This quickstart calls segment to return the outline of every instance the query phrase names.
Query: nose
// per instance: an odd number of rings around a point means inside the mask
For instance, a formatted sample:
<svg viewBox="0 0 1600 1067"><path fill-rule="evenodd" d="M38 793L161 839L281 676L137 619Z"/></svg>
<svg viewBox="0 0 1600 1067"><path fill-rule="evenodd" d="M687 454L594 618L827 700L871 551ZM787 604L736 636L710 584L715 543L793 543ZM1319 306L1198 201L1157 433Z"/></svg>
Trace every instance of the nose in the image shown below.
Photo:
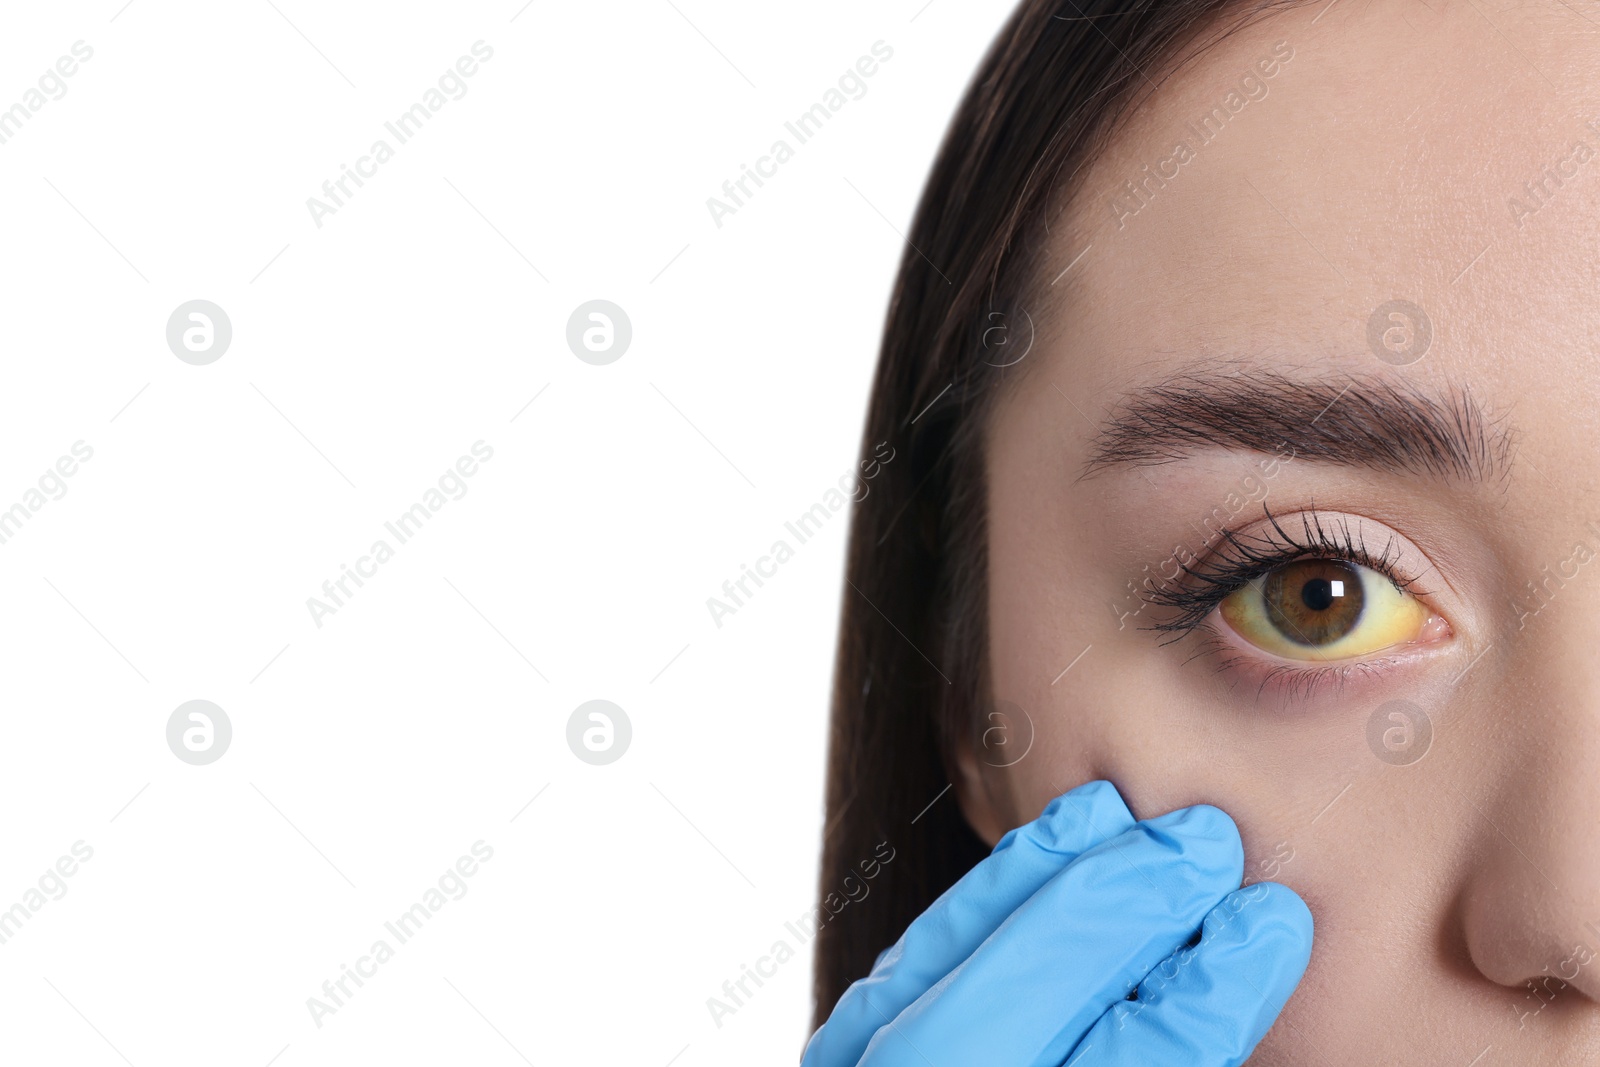
<svg viewBox="0 0 1600 1067"><path fill-rule="evenodd" d="M1468 877L1462 899L1463 932L1471 960L1481 974L1499 985L1524 988L1544 1002L1576 995L1600 1004L1600 768L1600 675L1592 650L1600 632L1579 623L1580 635L1556 626L1542 627L1535 640L1513 641L1507 650L1516 665L1504 677L1517 693L1490 715L1498 721L1479 735L1478 744L1500 755L1484 763L1505 768L1489 791L1479 782L1461 782L1460 816L1474 823L1478 860ZM1469 720L1461 728L1475 731L1488 724ZM1563 612L1563 624L1576 622Z"/></svg>

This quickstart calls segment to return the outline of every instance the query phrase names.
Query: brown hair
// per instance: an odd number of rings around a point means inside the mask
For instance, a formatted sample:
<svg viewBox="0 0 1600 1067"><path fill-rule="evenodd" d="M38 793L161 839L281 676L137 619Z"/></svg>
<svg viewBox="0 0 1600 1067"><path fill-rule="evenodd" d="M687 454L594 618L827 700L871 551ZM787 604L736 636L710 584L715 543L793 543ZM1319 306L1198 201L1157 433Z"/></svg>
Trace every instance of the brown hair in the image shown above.
<svg viewBox="0 0 1600 1067"><path fill-rule="evenodd" d="M838 899L869 870L872 892L833 912L825 907L816 941L813 1028L824 1022L837 999L935 898L989 852L945 791L954 779L953 753L989 700L983 439L987 413L997 389L1028 366L1007 367L992 328L1020 329L1023 307L1044 305L1048 228L1078 174L1145 91L1257 16L1304 0L1023 0L986 54L951 122L918 206L891 299L865 426L863 457L884 441L895 450L852 516L832 707L820 887L822 900ZM1223 24L1222 13L1236 7L1243 17ZM879 864L887 841L893 861Z"/></svg>

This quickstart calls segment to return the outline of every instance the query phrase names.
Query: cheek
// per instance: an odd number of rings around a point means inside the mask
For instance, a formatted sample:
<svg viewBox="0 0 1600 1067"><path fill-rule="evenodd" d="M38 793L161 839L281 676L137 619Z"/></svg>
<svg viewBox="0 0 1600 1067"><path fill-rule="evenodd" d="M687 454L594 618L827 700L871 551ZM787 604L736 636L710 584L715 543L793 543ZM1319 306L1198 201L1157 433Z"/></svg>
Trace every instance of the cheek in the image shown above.
<svg viewBox="0 0 1600 1067"><path fill-rule="evenodd" d="M1152 635L1140 634L1128 640L1106 639L1096 642L1063 674L1058 674L1087 643L1065 652L1037 636L1038 645L997 660L995 675L996 692L1027 710L1034 740L1026 758L1005 769L1014 803L1013 825L1033 819L1050 799L1089 780L1111 780L1137 820L1200 803L1214 804L1233 817L1245 846L1246 881L1273 880L1293 885L1297 864L1305 870L1307 849L1314 849L1312 817L1351 780L1352 764L1369 765L1354 751L1336 722L1315 724L1265 715L1239 699L1223 700L1207 689L1211 674L1199 663L1182 664L1190 653L1175 647L1157 649ZM1024 670L1021 664L1061 660L1052 672Z"/></svg>
<svg viewBox="0 0 1600 1067"><path fill-rule="evenodd" d="M1245 849L1245 882L1278 881L1298 892L1318 923L1313 962L1288 1015L1307 1034L1321 1027L1320 1020L1369 1017L1415 980L1416 961L1429 957L1431 935L1427 902L1438 898L1437 873L1426 860L1400 845L1395 825L1434 813L1425 796L1404 792L1414 786L1372 757L1363 735L1365 704L1354 698L1347 708L1329 707L1314 717L1264 713L1243 696L1224 699L1206 689L1210 673L1194 662L1173 672L1187 653L1109 644L1096 647L1055 684L1010 673L1004 678L1034 710L1035 742L1029 757L1010 769L1017 823L1033 818L1051 798L1090 779L1109 779L1139 820L1198 803L1214 804L1233 817ZM1431 826L1427 836L1438 843L1452 840L1449 826ZM1336 1028L1322 1039L1336 1049L1344 1039ZM1305 1051L1295 1040L1282 1050Z"/></svg>
<svg viewBox="0 0 1600 1067"><path fill-rule="evenodd" d="M1029 819L1053 797L1088 780L1105 778L1114 784L1136 818L1143 819L1194 803L1213 803L1240 820L1233 808L1259 807L1272 793L1267 777L1251 766L1254 757L1204 701L1159 677L1156 650L1119 649L1115 641L1096 643L1052 685L1050 675L1027 684L1013 684L1014 700L1030 710L1036 740L1029 757L1013 768L1018 786L1013 790Z"/></svg>

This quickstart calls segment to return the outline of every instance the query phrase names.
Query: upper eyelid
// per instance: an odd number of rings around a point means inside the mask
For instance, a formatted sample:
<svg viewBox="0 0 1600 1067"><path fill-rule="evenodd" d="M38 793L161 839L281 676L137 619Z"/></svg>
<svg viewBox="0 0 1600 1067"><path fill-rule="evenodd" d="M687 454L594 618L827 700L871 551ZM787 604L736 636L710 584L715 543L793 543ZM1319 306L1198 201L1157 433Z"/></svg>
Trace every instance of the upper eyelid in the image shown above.
<svg viewBox="0 0 1600 1067"><path fill-rule="evenodd" d="M1179 608L1182 614L1174 621L1140 628L1173 634L1171 641L1177 641L1197 629L1221 600L1253 578L1275 567L1303 558L1341 558L1383 574L1405 592L1426 602L1432 599L1431 591L1412 587L1435 568L1431 561L1413 574L1402 565L1394 534L1387 540L1380 554L1369 549L1365 532L1358 528L1353 536L1348 518L1341 515L1337 521L1337 537L1329 534L1331 523L1326 523L1313 502L1299 513L1304 537L1294 538L1264 505L1271 535L1257 536L1227 527L1219 528L1220 546L1190 563L1178 562L1179 574L1160 589L1145 593L1142 598L1148 605ZM1219 554L1226 562L1216 563ZM1238 553L1230 559L1228 551Z"/></svg>
<svg viewBox="0 0 1600 1067"><path fill-rule="evenodd" d="M1304 556L1334 554L1387 574L1400 569L1397 560L1390 556L1395 542L1391 536L1381 553L1375 555L1367 545L1365 534L1359 531L1352 537L1346 516L1338 516L1338 528L1343 544L1327 534L1321 514L1314 504L1298 513L1305 533L1302 541L1286 532L1276 516L1263 504L1263 510L1276 537L1254 535L1228 527L1219 528L1221 541L1239 554L1238 562L1252 560L1263 567L1276 566ZM1199 580L1209 580L1213 575L1206 574L1204 564L1211 562L1218 552L1214 550L1211 555L1196 559L1200 566L1179 563L1181 572ZM1406 580L1407 585L1421 578L1419 574ZM1225 573L1227 568L1218 567L1215 573ZM1255 545L1266 545L1266 551L1261 551Z"/></svg>

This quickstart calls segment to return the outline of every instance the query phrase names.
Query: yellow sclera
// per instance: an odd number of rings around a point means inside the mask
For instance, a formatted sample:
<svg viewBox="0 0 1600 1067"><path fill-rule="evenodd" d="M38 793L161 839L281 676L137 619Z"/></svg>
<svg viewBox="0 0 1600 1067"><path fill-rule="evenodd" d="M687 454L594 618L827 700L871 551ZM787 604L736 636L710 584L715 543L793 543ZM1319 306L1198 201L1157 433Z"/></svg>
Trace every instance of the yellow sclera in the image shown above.
<svg viewBox="0 0 1600 1067"><path fill-rule="evenodd" d="M1315 662L1355 658L1417 639L1431 614L1426 606L1377 571L1345 560L1307 559L1284 563L1230 594L1218 607L1224 619L1246 642L1282 658Z"/></svg>

